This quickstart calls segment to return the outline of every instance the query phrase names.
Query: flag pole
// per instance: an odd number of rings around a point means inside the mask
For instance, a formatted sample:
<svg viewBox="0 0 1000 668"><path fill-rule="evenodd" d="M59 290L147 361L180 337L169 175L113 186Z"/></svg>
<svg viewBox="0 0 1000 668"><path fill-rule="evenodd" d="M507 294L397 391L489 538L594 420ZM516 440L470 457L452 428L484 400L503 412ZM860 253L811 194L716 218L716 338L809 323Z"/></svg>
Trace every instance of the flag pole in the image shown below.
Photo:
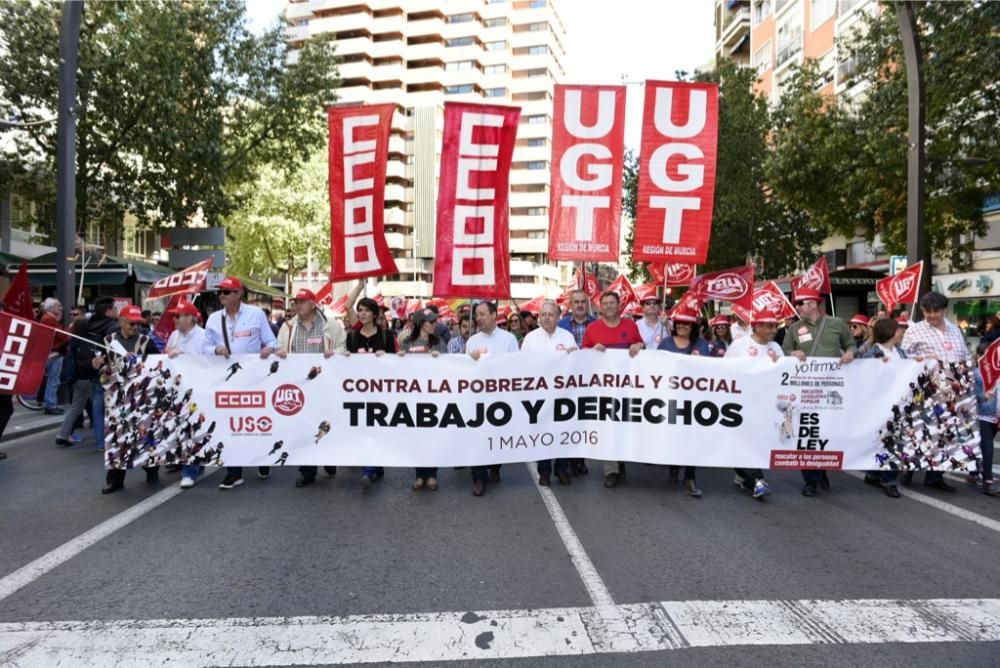
<svg viewBox="0 0 1000 668"><path fill-rule="evenodd" d="M101 348L109 352L114 352L111 348L103 344L87 338L85 338L63 329L44 324L39 321L31 321L20 317L9 312L5 312L12 318L28 322L32 326L42 327L65 335L72 338L77 339L96 347Z"/></svg>

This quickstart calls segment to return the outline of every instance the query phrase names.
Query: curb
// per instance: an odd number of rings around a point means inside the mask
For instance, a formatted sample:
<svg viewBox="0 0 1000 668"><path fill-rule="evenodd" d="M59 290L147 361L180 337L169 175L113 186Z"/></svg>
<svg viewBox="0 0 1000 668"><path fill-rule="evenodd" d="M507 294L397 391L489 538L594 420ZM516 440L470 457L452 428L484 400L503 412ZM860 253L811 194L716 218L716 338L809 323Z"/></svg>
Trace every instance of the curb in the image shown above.
<svg viewBox="0 0 1000 668"><path fill-rule="evenodd" d="M24 437L35 435L46 431L59 429L61 422L55 422L35 425L18 429L16 426L9 426L4 434L3 443L8 443Z"/></svg>

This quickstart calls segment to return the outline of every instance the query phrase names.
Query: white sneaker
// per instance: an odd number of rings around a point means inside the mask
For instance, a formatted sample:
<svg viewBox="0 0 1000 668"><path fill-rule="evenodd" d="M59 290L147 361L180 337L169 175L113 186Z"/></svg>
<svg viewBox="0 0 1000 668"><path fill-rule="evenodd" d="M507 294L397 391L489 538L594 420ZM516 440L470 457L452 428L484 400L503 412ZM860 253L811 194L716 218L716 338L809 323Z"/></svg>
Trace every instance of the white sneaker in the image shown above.
<svg viewBox="0 0 1000 668"><path fill-rule="evenodd" d="M195 479L191 477L183 476L180 485L180 489L187 489L193 487L195 484Z"/></svg>

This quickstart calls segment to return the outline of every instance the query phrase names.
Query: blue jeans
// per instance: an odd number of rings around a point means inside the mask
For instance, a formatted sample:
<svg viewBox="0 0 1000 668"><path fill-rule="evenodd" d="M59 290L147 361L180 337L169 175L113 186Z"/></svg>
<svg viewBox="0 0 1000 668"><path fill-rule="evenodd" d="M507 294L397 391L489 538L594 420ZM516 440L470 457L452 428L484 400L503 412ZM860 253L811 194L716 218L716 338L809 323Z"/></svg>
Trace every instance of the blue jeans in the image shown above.
<svg viewBox="0 0 1000 668"><path fill-rule="evenodd" d="M63 361L63 357L55 357L47 361L46 368L46 382L44 394L44 400L45 408L50 409L56 409L58 404L57 397L57 392L59 385Z"/></svg>
<svg viewBox="0 0 1000 668"><path fill-rule="evenodd" d="M182 472L182 477L188 477L196 481L204 470L204 466L200 465L184 465Z"/></svg>
<svg viewBox="0 0 1000 668"><path fill-rule="evenodd" d="M557 475L561 472L566 472L568 469L569 459L562 459L548 460L544 460L538 461L536 468L539 475L551 475L553 468L553 461L555 462L554 467Z"/></svg>

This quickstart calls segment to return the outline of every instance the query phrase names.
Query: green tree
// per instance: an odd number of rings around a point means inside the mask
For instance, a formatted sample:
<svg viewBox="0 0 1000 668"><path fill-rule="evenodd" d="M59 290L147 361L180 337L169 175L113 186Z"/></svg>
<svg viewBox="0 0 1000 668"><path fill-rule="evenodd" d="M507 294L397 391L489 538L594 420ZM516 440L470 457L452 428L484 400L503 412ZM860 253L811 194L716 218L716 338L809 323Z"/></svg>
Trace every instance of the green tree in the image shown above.
<svg viewBox="0 0 1000 668"><path fill-rule="evenodd" d="M330 244L329 227L330 214L328 197L327 160L325 152L317 150L309 160L289 173L270 165L264 165L255 181L246 184L239 194L243 204L224 219L228 240L235 242L227 244L227 271L267 281L275 274L283 274L288 287L294 274L305 269L310 252L324 264L328 261Z"/></svg>
<svg viewBox="0 0 1000 668"><path fill-rule="evenodd" d="M116 239L124 213L132 212L145 226L185 225L198 212L213 225L238 204L234 197L269 162L287 170L307 158L324 141L324 108L335 99L336 63L329 40L311 38L294 55L278 24L258 37L247 30L244 0L180 1L87 2L81 28L77 108L77 166L78 230L96 220L107 238ZM0 3L0 52L4 52L4 65L0 70L0 116L28 123L56 116L59 28L62 2L49 1ZM3 161L7 182L23 186L26 179L46 175L41 186L23 188L48 211L54 198L55 123L12 132L14 151Z"/></svg>

